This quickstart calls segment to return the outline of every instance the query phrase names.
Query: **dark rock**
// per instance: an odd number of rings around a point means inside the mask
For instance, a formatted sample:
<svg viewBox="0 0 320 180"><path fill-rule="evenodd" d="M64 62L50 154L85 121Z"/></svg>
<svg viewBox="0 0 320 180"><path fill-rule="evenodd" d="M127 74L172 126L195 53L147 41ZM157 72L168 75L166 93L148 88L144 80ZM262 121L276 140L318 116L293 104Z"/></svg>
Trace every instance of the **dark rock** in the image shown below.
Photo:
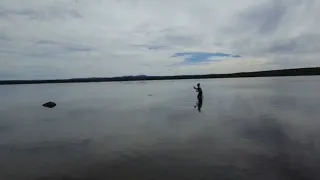
<svg viewBox="0 0 320 180"><path fill-rule="evenodd" d="M52 102L48 102L42 105L43 106L49 108L54 108L56 105L56 103Z"/></svg>

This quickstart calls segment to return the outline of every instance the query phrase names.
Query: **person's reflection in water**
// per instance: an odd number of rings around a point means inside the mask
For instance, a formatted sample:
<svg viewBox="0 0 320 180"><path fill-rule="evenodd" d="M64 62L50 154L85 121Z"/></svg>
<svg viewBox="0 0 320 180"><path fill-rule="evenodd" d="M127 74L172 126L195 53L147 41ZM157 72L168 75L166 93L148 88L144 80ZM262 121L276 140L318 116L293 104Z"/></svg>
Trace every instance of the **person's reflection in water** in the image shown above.
<svg viewBox="0 0 320 180"><path fill-rule="evenodd" d="M201 112L201 110L203 103L203 98L202 98L198 99L196 106L195 107L195 108L198 107L198 111Z"/></svg>
<svg viewBox="0 0 320 180"><path fill-rule="evenodd" d="M194 105L194 108L198 107L198 111L201 112L201 110L203 103L203 92L201 86L200 88L200 83L198 83L196 88L194 85L194 89L198 92L197 99L197 103L195 107Z"/></svg>

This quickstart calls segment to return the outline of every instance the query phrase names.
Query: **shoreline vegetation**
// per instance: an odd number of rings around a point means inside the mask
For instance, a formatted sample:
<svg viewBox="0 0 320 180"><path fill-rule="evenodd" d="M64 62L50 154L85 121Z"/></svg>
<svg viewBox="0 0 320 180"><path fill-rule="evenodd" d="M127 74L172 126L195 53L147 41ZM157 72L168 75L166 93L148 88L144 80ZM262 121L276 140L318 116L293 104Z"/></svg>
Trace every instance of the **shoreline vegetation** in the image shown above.
<svg viewBox="0 0 320 180"><path fill-rule="evenodd" d="M0 85L6 85L29 84L36 84L59 83L77 83L100 82L106 82L129 81L137 81L160 80L169 80L192 79L203 79L226 78L239 78L256 77L260 77L295 76L313 76L320 75L320 67L315 67L313 68L300 68L292 69L274 70L262 71L248 72L244 72L225 74L216 74L194 75L184 75L162 76L149 76L143 75L133 76L109 77L103 77L81 78L63 79L41 80L1 80Z"/></svg>

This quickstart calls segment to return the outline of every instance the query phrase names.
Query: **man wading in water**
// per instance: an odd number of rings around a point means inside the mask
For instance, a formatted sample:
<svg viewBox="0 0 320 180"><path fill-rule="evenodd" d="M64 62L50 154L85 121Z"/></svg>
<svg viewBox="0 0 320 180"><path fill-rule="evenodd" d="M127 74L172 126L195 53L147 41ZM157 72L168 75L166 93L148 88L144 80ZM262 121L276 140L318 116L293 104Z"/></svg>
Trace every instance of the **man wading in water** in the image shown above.
<svg viewBox="0 0 320 180"><path fill-rule="evenodd" d="M200 83L198 83L196 88L194 85L194 89L195 89L197 93L198 92L197 98L198 100L196 107L195 105L194 108L198 107L198 111L201 112L201 110L203 99L203 92L201 86L200 88Z"/></svg>

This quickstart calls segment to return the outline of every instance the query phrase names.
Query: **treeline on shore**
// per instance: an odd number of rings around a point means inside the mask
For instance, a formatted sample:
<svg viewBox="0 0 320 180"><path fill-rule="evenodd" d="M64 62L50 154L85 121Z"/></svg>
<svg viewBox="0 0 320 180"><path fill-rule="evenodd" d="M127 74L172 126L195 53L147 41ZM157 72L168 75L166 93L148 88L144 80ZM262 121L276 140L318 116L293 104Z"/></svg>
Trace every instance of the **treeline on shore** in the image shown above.
<svg viewBox="0 0 320 180"><path fill-rule="evenodd" d="M309 76L320 75L320 67L316 67L312 68L301 68L293 69L275 70L263 71L249 72L245 72L225 74L217 74L195 75L187 75L165 76L147 76L143 75L135 76L123 76L119 77L99 78L93 77L95 78L83 78L63 79L41 80L8 80L0 81L0 85L28 84L34 84L57 83L74 83L97 82L103 82L126 81L134 81L157 80L168 80L191 79L199 79L222 78L233 78L256 77L265 77L288 76Z"/></svg>

